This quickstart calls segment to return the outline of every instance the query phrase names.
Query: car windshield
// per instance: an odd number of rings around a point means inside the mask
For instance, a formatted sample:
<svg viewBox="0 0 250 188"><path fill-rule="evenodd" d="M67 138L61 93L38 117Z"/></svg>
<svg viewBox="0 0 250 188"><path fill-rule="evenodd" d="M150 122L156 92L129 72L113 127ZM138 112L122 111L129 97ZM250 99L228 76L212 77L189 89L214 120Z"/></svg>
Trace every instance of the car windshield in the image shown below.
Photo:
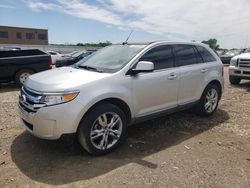
<svg viewBox="0 0 250 188"><path fill-rule="evenodd" d="M123 67L137 54L146 46L144 45L113 45L106 47L92 54L86 58L78 62L77 65L80 68L90 67L93 68L100 70L103 72L115 72Z"/></svg>
<svg viewBox="0 0 250 188"><path fill-rule="evenodd" d="M77 57L83 53L84 52L76 52L78 53L74 53L74 54L70 56L74 58Z"/></svg>
<svg viewBox="0 0 250 188"><path fill-rule="evenodd" d="M235 55L240 54L240 51L242 50L231 50L227 52L226 51L226 55L235 54Z"/></svg>

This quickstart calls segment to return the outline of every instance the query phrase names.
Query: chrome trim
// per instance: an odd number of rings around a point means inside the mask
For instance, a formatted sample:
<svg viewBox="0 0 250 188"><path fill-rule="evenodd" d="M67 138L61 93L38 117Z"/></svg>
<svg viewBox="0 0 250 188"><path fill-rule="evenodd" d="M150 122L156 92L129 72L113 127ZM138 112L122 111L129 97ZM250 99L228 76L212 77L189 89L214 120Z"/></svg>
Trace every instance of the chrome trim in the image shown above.
<svg viewBox="0 0 250 188"><path fill-rule="evenodd" d="M23 119L28 122L28 123L33 124L33 121L35 113L31 112L27 112L24 108L19 105L21 104L18 104L19 109L19 113L21 117L21 119Z"/></svg>
<svg viewBox="0 0 250 188"><path fill-rule="evenodd" d="M238 67L245 68L250 68L250 59L238 59Z"/></svg>
<svg viewBox="0 0 250 188"><path fill-rule="evenodd" d="M55 92L57 91L53 92L45 92L34 90L26 86L25 85L25 89L29 90L29 91L39 95L60 95L67 94L76 93L80 93L80 90L75 90L67 91L63 91L57 92L59 91Z"/></svg>
<svg viewBox="0 0 250 188"><path fill-rule="evenodd" d="M42 97L42 95L37 97L35 97L27 93L23 87L21 88L23 89L21 89L23 93L27 96L28 96L28 99L35 103L39 103Z"/></svg>

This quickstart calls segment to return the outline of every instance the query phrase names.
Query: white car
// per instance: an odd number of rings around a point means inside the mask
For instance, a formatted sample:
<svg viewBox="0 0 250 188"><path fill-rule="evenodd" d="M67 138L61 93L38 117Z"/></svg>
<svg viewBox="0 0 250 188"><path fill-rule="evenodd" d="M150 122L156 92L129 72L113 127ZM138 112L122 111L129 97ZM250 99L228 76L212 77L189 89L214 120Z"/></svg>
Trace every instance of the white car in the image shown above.
<svg viewBox="0 0 250 188"><path fill-rule="evenodd" d="M63 67L30 76L21 90L19 102L20 115L22 124L31 134L41 138L54 140L71 136L76 137L83 148L93 154L103 154L116 149L125 137L127 126L142 121L193 107L198 114L205 116L212 115L216 110L223 91L223 66L218 56L209 48L205 45L196 43L180 43L162 41L145 44L129 44L113 45L103 48L87 58L80 61L73 67Z"/></svg>
<svg viewBox="0 0 250 188"><path fill-rule="evenodd" d="M229 70L229 80L231 84L235 85L239 84L242 79L245 79L250 80L250 48L249 48L245 50L244 53L241 54L232 58L230 63Z"/></svg>
<svg viewBox="0 0 250 188"><path fill-rule="evenodd" d="M57 52L53 51L47 51L46 53L50 55L52 60L52 64L55 65L56 61L59 60L63 59L64 55L61 54Z"/></svg>

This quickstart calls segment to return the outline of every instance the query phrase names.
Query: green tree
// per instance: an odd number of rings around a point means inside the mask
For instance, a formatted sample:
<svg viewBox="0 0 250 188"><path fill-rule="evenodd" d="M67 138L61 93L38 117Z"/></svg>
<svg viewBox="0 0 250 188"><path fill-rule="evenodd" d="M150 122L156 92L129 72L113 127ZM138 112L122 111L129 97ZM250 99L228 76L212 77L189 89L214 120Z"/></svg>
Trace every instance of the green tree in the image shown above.
<svg viewBox="0 0 250 188"><path fill-rule="evenodd" d="M92 43L83 43L85 44L81 43L77 43L77 46L81 46L92 47L105 47L112 44L110 41L106 41L106 42Z"/></svg>
<svg viewBox="0 0 250 188"><path fill-rule="evenodd" d="M209 45L209 47L216 50L219 49L219 45L217 43L217 39L210 39L206 41L202 41L202 43Z"/></svg>
<svg viewBox="0 0 250 188"><path fill-rule="evenodd" d="M77 46L84 46L84 44L82 43L77 43Z"/></svg>

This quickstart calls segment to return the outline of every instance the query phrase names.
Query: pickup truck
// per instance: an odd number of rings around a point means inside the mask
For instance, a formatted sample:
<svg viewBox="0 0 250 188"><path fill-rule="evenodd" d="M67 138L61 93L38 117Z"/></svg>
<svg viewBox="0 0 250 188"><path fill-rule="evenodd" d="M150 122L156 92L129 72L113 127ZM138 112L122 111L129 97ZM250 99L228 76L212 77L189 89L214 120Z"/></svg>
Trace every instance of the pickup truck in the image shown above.
<svg viewBox="0 0 250 188"><path fill-rule="evenodd" d="M28 77L32 74L50 69L52 68L52 63L50 55L46 53L36 49L32 49L34 50L28 50L6 51L0 51L0 82L4 82L15 81L16 85L22 86Z"/></svg>
<svg viewBox="0 0 250 188"><path fill-rule="evenodd" d="M241 54L232 58L230 63L229 70L229 80L231 84L235 85L239 84L242 79L245 79L250 80L250 48L249 48L245 50L244 53Z"/></svg>

